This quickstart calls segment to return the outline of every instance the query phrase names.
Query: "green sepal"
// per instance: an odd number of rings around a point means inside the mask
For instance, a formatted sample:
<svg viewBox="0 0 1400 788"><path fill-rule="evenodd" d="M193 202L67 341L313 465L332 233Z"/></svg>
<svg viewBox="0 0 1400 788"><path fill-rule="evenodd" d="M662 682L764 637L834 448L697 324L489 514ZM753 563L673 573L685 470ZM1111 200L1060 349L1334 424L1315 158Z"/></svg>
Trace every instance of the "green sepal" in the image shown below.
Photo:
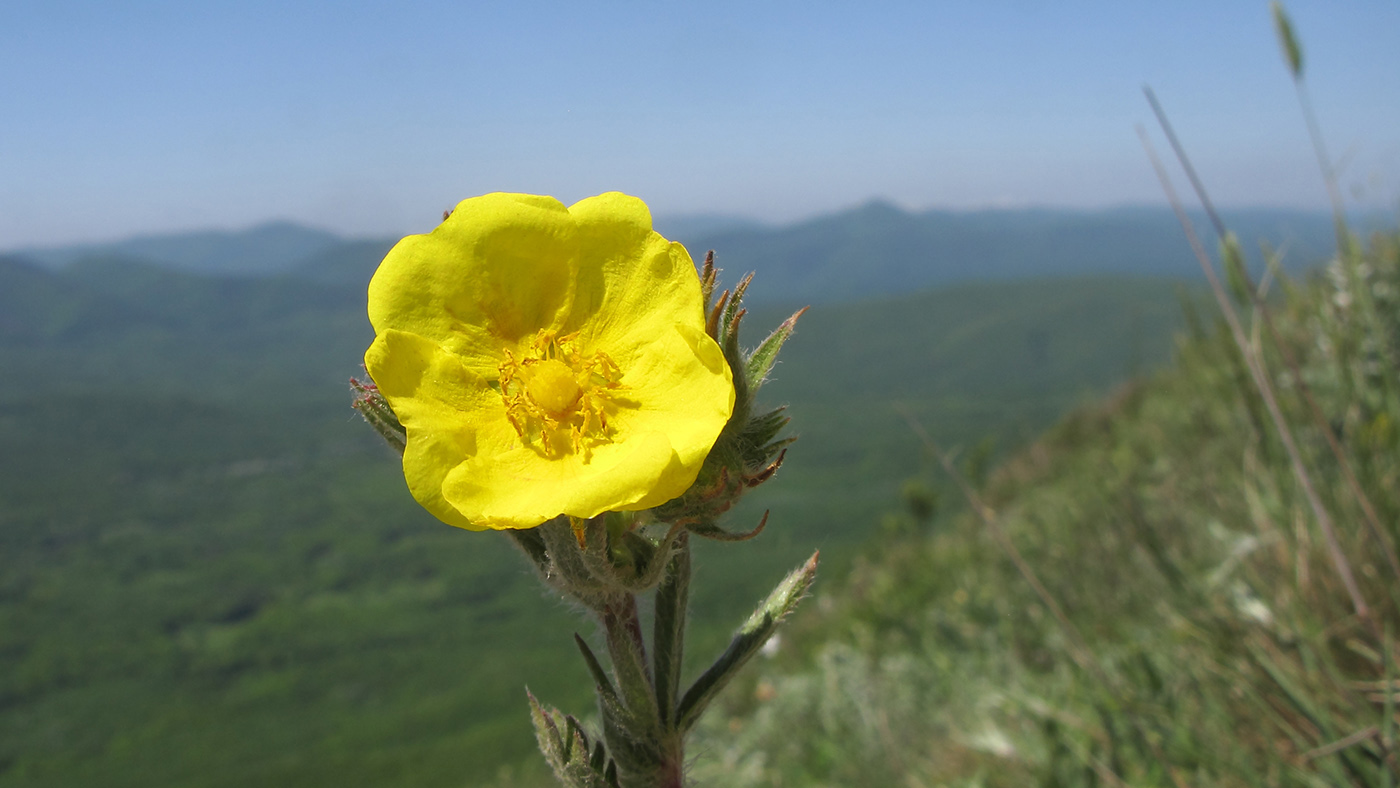
<svg viewBox="0 0 1400 788"><path fill-rule="evenodd" d="M564 516L543 523L532 530L538 533L545 548L546 562L540 569L540 576L546 584L572 597L595 611L600 610L622 591L613 577L613 572L605 554L600 558L597 553L591 554L585 549L581 549L569 519ZM585 540L592 539L594 544L603 549L605 533L601 524L590 520L584 527Z"/></svg>
<svg viewBox="0 0 1400 788"><path fill-rule="evenodd" d="M350 385L354 395L352 406L377 433L397 452L402 456L406 447L406 431L384 397L373 383L367 383L351 378Z"/></svg>
<svg viewBox="0 0 1400 788"><path fill-rule="evenodd" d="M740 310L736 315L734 322L724 325L719 343L726 361L730 367L735 391L735 404L729 420L722 434L721 441L725 432L732 433L737 428L742 428L747 422L753 406L753 395L743 371L745 366L744 355L739 344L738 324L747 312Z"/></svg>
<svg viewBox="0 0 1400 788"><path fill-rule="evenodd" d="M741 302L754 277L754 273L749 273L736 285L723 316L720 330L721 336L726 337L737 334L738 324L742 317Z"/></svg>
<svg viewBox="0 0 1400 788"><path fill-rule="evenodd" d="M549 566L549 559L547 549L538 529L508 529L507 534L527 556L537 571L543 574L548 572Z"/></svg>
<svg viewBox="0 0 1400 788"><path fill-rule="evenodd" d="M660 540L655 542L634 530L626 531L618 542L627 553L629 562L619 567L619 582L630 592L639 593L655 587L664 577L683 529L673 525Z"/></svg>
<svg viewBox="0 0 1400 788"><path fill-rule="evenodd" d="M819 553L815 553L805 564L792 572L778 585L740 628L726 650L713 665L702 674L686 692L677 709L677 729L683 733L693 726L708 705L734 677L742 666L757 653L773 634L783 619L792 612L809 589L815 577Z"/></svg>
<svg viewBox="0 0 1400 788"><path fill-rule="evenodd" d="M626 591L619 576L627 571L619 572L618 567L613 558L614 552L609 532L608 521L614 519L610 513L602 516L580 521L571 521L571 532L577 545L581 534L583 541L579 555L594 581L610 591Z"/></svg>
<svg viewBox="0 0 1400 788"><path fill-rule="evenodd" d="M754 276L748 275L731 291L725 290L712 305L715 272L712 255L708 255L701 275L707 318L707 333L718 343L731 370L735 393L735 406L692 486L685 493L651 512L657 521L684 525L690 532L706 538L734 540L748 537L719 530L714 523L737 502L746 490L770 479L781 463L784 450L795 438L778 438L789 421L782 407L755 414L755 395L772 370L779 353L807 308L792 314L753 351L745 354L740 345L739 328L746 311L741 305Z"/></svg>
<svg viewBox="0 0 1400 788"><path fill-rule="evenodd" d="M741 449L744 453L744 461L747 468L752 469L760 468L773 460L782 450L795 441L795 436L779 439L778 436L790 421L782 406L765 414L751 418L742 436Z"/></svg>
<svg viewBox="0 0 1400 788"><path fill-rule="evenodd" d="M702 266L700 276L703 312L706 316L710 314L714 293L717 283L717 270L714 265L714 251L710 249L707 253Z"/></svg>
<svg viewBox="0 0 1400 788"><path fill-rule="evenodd" d="M749 390L757 391L765 381L774 364L783 345L794 332L797 320L806 312L809 307L804 307L786 320L765 339L747 358L744 371Z"/></svg>
<svg viewBox="0 0 1400 788"><path fill-rule="evenodd" d="M759 523L753 530L746 532L734 532L726 530L711 522L705 522L697 523L687 526L690 532L702 537L716 541L729 542L739 542L751 540L759 535L765 529L769 512L766 510Z"/></svg>

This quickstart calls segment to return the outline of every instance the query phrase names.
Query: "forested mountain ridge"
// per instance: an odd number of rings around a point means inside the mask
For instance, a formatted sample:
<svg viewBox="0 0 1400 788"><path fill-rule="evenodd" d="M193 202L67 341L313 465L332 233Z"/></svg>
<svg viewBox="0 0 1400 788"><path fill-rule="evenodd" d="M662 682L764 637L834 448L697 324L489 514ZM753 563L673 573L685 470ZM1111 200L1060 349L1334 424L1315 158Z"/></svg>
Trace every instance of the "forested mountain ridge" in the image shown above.
<svg viewBox="0 0 1400 788"><path fill-rule="evenodd" d="M752 296L752 303L775 302L831 303L914 291L958 282L1076 275L1119 274L1195 278L1199 275L1170 210L1163 208L1121 208L1097 211L1014 209L910 212L876 200L857 207L789 225L769 226L723 218L657 218L658 229L685 244L696 259L712 248L722 269L735 276L755 270L763 284ZM183 234L52 249L21 250L13 254L51 268L67 266L89 258L145 260L151 265L183 271L235 276L284 276L363 286L396 238L344 240L323 232L276 222L241 232ZM1320 262L1331 250L1332 222L1325 213L1276 209L1242 209L1226 213L1249 255L1258 262L1260 241L1281 250L1285 266L1295 269Z"/></svg>

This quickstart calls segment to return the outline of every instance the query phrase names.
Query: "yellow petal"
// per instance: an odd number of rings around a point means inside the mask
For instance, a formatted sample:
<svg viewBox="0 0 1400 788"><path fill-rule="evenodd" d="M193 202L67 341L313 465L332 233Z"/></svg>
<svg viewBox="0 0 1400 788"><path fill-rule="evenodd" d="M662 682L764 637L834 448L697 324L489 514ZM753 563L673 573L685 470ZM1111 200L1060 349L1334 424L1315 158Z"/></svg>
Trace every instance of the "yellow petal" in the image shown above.
<svg viewBox="0 0 1400 788"><path fill-rule="evenodd" d="M680 495L693 483L706 456L732 413L735 395L729 368L718 346L701 330L682 324L674 324L633 360L621 379L630 399L638 402L639 408L618 415L619 429L644 434L655 431L667 434L684 472L656 480L650 493L638 501L635 508L651 508Z"/></svg>
<svg viewBox="0 0 1400 788"><path fill-rule="evenodd" d="M574 454L558 460L548 460L529 448L499 453L489 462L470 462L457 466L443 479L443 495L457 510L468 514L476 523L494 528L530 528L561 514L590 518L606 511L648 508L636 504L649 493L657 481L680 474L679 460L664 433L647 433L603 448L585 464Z"/></svg>
<svg viewBox="0 0 1400 788"><path fill-rule="evenodd" d="M428 337L465 360L480 376L494 376L502 347L513 347L542 328L557 327L571 310L578 255L575 221L563 205L550 197L497 193L461 201L450 217L430 234L410 236L400 241L388 254L370 282L368 304L369 318L377 333L389 327Z"/></svg>
<svg viewBox="0 0 1400 788"><path fill-rule="evenodd" d="M455 357L427 338L391 329L377 336L365 356L366 369L394 410L408 434L403 466L408 488L418 502L444 522L463 528L480 528L443 498L442 483L449 471L477 454L479 414L501 408L499 396L481 378L469 370Z"/></svg>
<svg viewBox="0 0 1400 788"><path fill-rule="evenodd" d="M651 215L644 202L634 197L614 192L580 201L568 209L578 223L579 252L578 285L568 330L581 330L585 344L607 347L613 353L648 342L670 326L679 323L703 327L704 318L698 278L691 257L681 244L671 242L652 230Z"/></svg>

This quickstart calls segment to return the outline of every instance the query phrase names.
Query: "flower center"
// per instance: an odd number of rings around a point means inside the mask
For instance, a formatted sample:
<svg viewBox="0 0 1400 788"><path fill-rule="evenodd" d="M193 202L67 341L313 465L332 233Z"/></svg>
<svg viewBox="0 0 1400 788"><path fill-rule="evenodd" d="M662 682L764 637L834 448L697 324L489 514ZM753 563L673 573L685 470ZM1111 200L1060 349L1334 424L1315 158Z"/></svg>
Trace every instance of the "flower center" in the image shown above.
<svg viewBox="0 0 1400 788"><path fill-rule="evenodd" d="M599 351L585 357L577 346L577 334L557 336L552 331L541 330L519 358L508 349L504 350L505 360L499 366L500 390L509 422L524 442L536 445L547 456L559 456L568 447L588 460L590 447L612 441L608 418L609 407L615 406L614 393L625 387L619 381L622 372L607 354Z"/></svg>
<svg viewBox="0 0 1400 788"><path fill-rule="evenodd" d="M582 390L576 378L576 372L563 362L552 358L543 360L529 368L529 376L525 391L533 401L550 414L557 416L562 414L572 406L580 397Z"/></svg>

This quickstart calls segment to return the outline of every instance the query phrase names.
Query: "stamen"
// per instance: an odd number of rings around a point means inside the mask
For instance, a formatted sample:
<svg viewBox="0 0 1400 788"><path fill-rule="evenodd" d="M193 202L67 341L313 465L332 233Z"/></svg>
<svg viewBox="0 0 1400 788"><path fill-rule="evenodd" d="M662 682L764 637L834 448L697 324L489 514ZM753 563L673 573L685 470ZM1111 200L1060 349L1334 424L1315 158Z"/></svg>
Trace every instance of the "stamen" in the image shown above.
<svg viewBox="0 0 1400 788"><path fill-rule="evenodd" d="M555 455L560 432L567 432L570 449L588 459L592 445L611 442L611 432L606 411L614 392L624 387L619 382L622 372L606 353L598 351L585 358L577 346L577 333L560 337L551 330L540 330L519 360L509 349L504 350L505 359L499 366L500 388L508 420L522 440L529 444L537 439L544 454Z"/></svg>

